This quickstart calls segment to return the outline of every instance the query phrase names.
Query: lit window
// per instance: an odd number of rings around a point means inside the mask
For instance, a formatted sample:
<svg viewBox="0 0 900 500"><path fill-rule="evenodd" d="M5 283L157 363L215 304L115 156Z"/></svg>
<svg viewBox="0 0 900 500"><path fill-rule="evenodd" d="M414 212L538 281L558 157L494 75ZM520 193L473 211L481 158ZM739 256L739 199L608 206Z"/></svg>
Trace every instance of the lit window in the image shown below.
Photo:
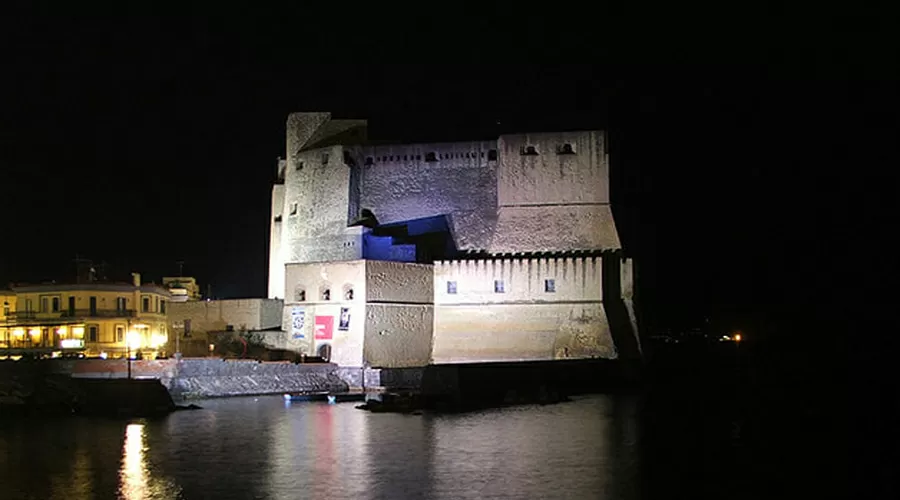
<svg viewBox="0 0 900 500"><path fill-rule="evenodd" d="M545 279L544 284L545 292L550 293L555 293L555 280L553 279Z"/></svg>
<svg viewBox="0 0 900 500"><path fill-rule="evenodd" d="M505 285L503 280L495 280L494 283L494 292L497 293L505 293Z"/></svg>
<svg viewBox="0 0 900 500"><path fill-rule="evenodd" d="M448 281L447 284L447 294L457 294L457 282L455 281Z"/></svg>

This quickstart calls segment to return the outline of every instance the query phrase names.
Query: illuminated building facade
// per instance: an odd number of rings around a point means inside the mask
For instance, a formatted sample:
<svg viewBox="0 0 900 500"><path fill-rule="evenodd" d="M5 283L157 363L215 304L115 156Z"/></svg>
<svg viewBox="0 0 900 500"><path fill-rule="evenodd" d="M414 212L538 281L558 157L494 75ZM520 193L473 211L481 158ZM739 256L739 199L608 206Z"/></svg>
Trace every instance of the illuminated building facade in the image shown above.
<svg viewBox="0 0 900 500"><path fill-rule="evenodd" d="M171 302L180 302L197 301L201 299L200 289L195 278L191 277L162 277L162 285L171 293Z"/></svg>
<svg viewBox="0 0 900 500"><path fill-rule="evenodd" d="M610 203L608 135L600 130L512 134L486 140L441 143L383 144L368 141L366 120L334 120L329 113L293 113L287 118L286 157L278 161L270 224L269 297L284 299L283 325L291 349L330 358L345 366L407 367L438 363L544 360L574 358L616 358L641 356L633 297L634 265L622 248Z"/></svg>
<svg viewBox="0 0 900 500"><path fill-rule="evenodd" d="M140 283L140 275L135 274L133 284L95 282L79 284L46 284L17 286L12 288L13 302L8 296L3 299L13 305L7 312L4 307L2 346L10 351L48 355L71 353L114 358L124 357L128 354L150 358L164 354L167 339L166 314L167 304L171 297L167 289L158 285Z"/></svg>

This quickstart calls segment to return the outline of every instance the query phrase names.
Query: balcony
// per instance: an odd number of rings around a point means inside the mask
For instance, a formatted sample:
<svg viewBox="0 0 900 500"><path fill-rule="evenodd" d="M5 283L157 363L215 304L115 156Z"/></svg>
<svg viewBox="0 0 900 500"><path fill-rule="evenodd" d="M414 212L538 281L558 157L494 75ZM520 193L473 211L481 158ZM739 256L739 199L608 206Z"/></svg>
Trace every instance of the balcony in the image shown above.
<svg viewBox="0 0 900 500"><path fill-rule="evenodd" d="M66 320L92 318L132 318L137 316L136 310L106 310L76 309L74 310L63 310L56 312L22 311L13 312L7 317L9 321L15 323L27 321L48 322L52 322L62 320Z"/></svg>

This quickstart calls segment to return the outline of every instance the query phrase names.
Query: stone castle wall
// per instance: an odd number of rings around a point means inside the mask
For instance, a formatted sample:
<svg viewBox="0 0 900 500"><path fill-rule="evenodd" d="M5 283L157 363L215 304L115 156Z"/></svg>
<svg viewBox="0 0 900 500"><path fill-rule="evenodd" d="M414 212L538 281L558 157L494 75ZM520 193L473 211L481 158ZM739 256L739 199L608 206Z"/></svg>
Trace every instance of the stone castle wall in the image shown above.
<svg viewBox="0 0 900 500"><path fill-rule="evenodd" d="M362 132L353 137L348 131L365 128L364 121L331 120L329 113L294 113L288 119L286 160L278 166L283 187L274 189L270 253L270 298L284 295L283 265L290 262L314 262L361 259L364 233L361 227L347 227L365 208L373 212L381 224L441 215L448 217L457 247L461 250L485 250L491 253L619 249L620 243L609 203L609 166L605 133L594 131L505 135L495 141L365 146Z"/></svg>
<svg viewBox="0 0 900 500"><path fill-rule="evenodd" d="M542 360L574 358L615 358L617 354L603 302L602 264L599 256L560 258L518 258L445 261L435 263L435 317L433 362L438 364L468 362Z"/></svg>

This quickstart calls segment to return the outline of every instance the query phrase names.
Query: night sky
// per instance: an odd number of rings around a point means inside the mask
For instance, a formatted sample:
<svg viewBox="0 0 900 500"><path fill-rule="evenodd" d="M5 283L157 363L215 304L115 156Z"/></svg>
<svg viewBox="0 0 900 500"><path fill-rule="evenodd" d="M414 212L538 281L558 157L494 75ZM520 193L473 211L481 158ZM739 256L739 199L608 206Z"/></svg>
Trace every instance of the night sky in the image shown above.
<svg viewBox="0 0 900 500"><path fill-rule="evenodd" d="M364 24L307 12L217 12L207 18L185 10L174 21L146 13L79 15L35 8L2 18L2 112L0 118L0 205L4 234L0 251L0 283L72 279L75 255L107 263L108 275L122 277L139 270L149 280L177 273L176 260L218 298L265 296L270 197L278 156L284 155L284 124L288 112L330 110L338 117L369 119L370 138L404 141L485 139L509 132L602 128L610 130L614 213L627 251L637 260L641 307L653 327L694 325L706 318L729 327L757 328L804 310L844 310L847 295L878 292L889 285L875 276L897 266L884 248L893 237L896 175L890 167L897 141L897 75L877 26L871 25L850 44L818 22L805 31L790 32L791 19L772 20L765 37L747 38L753 22L712 28L708 39L685 26L683 32L660 21L649 24L656 35L643 39L624 27L584 29L576 18L561 36L553 16L513 21L496 12L430 21L371 18ZM858 26L850 16L841 26Z"/></svg>

